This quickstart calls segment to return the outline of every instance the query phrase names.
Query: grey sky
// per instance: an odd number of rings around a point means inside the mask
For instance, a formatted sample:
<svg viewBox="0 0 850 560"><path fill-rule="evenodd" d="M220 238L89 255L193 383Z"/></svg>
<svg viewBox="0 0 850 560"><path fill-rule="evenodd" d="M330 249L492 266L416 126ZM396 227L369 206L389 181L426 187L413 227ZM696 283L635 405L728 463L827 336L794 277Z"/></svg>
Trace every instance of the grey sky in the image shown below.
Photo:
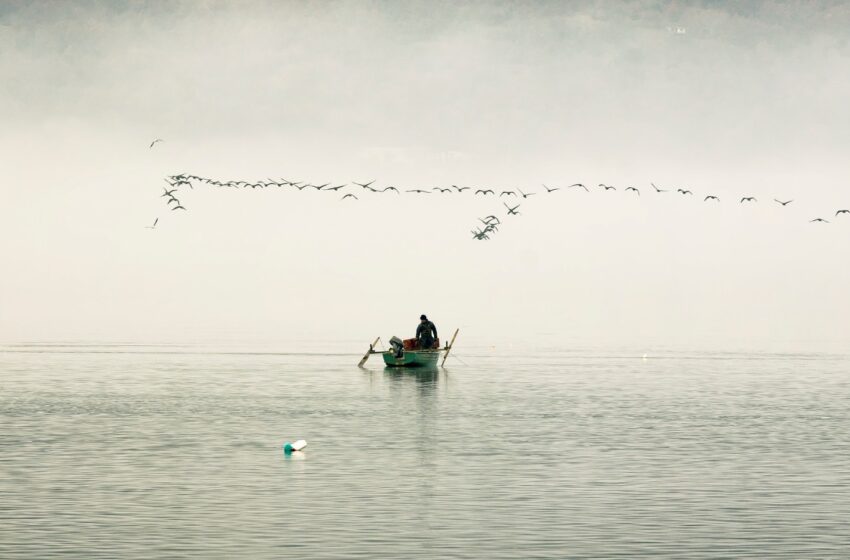
<svg viewBox="0 0 850 560"><path fill-rule="evenodd" d="M77 2L0 4L0 188L4 210L0 224L0 340L288 340L301 337L363 339L412 332L419 314L426 311L445 332L458 325L471 340L539 340L567 344L695 345L787 344L799 348L850 343L850 218L814 225L807 221L850 206L850 4L841 2L566 3L200 2L151 3ZM367 196L356 202L314 192L189 191L182 200L190 211L177 217L161 203L162 176L182 172L229 179L279 177L316 181L370 180L412 188L452 184L542 190L540 184L609 183L621 188L615 193L563 191L537 194L487 243L468 239L477 217L503 210L499 201L464 197ZM648 182L722 197L718 206L652 192ZM736 204L743 194L760 198L754 207ZM796 200L784 210L771 202L773 197ZM641 188L641 198L622 193L627 184ZM159 216L157 231L143 229ZM166 140L149 151L153 138Z"/></svg>

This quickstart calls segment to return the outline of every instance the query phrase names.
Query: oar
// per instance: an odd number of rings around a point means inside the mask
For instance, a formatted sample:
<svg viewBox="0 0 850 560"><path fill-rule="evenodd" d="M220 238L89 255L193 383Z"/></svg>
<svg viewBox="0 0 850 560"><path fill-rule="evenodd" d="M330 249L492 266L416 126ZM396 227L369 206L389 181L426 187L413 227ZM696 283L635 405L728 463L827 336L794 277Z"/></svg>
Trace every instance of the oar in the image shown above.
<svg viewBox="0 0 850 560"><path fill-rule="evenodd" d="M370 345L369 349L365 355L363 357L358 364L358 367L362 367L368 359L369 357L373 352L374 348L378 343L380 339L380 337L379 337L375 339L374 343Z"/></svg>
<svg viewBox="0 0 850 560"><path fill-rule="evenodd" d="M443 367L445 363L450 351L453 346L456 337L460 329L456 329L448 346L444 355L441 365L441 367Z"/></svg>

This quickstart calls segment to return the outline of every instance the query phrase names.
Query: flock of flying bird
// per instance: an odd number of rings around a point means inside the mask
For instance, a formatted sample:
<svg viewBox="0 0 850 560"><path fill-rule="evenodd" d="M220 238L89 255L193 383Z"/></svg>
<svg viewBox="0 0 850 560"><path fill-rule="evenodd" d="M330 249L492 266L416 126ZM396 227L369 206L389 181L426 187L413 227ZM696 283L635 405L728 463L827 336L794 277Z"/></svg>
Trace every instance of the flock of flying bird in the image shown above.
<svg viewBox="0 0 850 560"><path fill-rule="evenodd" d="M491 188L474 188L466 186L459 186L405 189L390 185L380 189L375 186L376 180L361 183L352 180L351 185L326 183L318 184L281 178L256 181L232 180L222 181L183 173L166 177L165 181L168 186L163 188L162 198L166 198L166 205L171 211L186 210L177 197L180 187L186 186L192 189L194 183L203 183L213 187L241 189L290 188L302 191L306 189L338 194L345 188L360 188L359 193L394 193L399 196L402 192L420 195L441 194L462 194L466 191L472 191L473 196L502 198L511 197L525 200L538 194L537 192L525 192L520 189L501 190L498 194ZM498 232L501 220L492 214L478 219L483 225L471 231L474 240L489 240L494 233ZM507 216L518 216L520 205L511 206L503 201ZM562 188L569 189L582 189L588 193L592 190L583 183L575 183ZM743 196L738 202L742 204L759 203L755 196ZM711 193L703 197L703 202L719 203L721 198ZM615 186L599 183L596 188L605 192L618 190ZM637 187L629 186L622 190L640 197L642 192ZM339 200L360 200L355 193L345 192ZM672 189L663 189L650 182L655 194L669 193ZM695 196L691 190L678 188L674 191L682 196ZM562 187L551 187L544 184L545 194L551 195ZM774 199L775 203L785 207L795 201ZM809 220L812 223L830 223L828 219L819 217ZM835 212L835 217L845 214L850 215L850 209L840 209ZM158 222L158 217L153 223L148 229L154 229ZM163 140L157 139L150 144L150 148Z"/></svg>

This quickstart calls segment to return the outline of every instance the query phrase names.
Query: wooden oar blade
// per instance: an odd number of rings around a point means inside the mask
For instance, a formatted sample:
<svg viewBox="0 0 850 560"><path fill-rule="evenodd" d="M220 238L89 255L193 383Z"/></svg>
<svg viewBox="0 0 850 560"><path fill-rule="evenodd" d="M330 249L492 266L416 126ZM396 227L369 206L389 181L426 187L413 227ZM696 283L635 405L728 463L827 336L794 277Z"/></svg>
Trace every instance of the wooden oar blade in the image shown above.
<svg viewBox="0 0 850 560"><path fill-rule="evenodd" d="M459 327L454 333L449 344L443 357L443 359L441 363L441 367L443 367L450 352L452 348L459 330Z"/></svg>
<svg viewBox="0 0 850 560"><path fill-rule="evenodd" d="M375 346L379 343L380 337L378 337L369 347L366 353L363 357L358 364L358 367L362 367L366 362L373 351Z"/></svg>

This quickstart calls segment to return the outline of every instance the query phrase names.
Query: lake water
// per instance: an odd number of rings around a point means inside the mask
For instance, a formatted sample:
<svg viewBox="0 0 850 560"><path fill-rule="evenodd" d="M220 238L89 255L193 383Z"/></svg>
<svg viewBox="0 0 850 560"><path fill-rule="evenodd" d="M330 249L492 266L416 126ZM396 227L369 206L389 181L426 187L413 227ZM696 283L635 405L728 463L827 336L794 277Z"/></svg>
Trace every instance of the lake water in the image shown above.
<svg viewBox="0 0 850 560"><path fill-rule="evenodd" d="M646 357L616 352L546 349L467 349L445 370L419 373L385 370L377 357L358 370L360 343L294 353L185 346L6 345L0 348L0 558L757 558L848 558L850 542L850 356L835 354L735 354L671 352ZM302 437L309 442L302 456L285 457L281 444Z"/></svg>

